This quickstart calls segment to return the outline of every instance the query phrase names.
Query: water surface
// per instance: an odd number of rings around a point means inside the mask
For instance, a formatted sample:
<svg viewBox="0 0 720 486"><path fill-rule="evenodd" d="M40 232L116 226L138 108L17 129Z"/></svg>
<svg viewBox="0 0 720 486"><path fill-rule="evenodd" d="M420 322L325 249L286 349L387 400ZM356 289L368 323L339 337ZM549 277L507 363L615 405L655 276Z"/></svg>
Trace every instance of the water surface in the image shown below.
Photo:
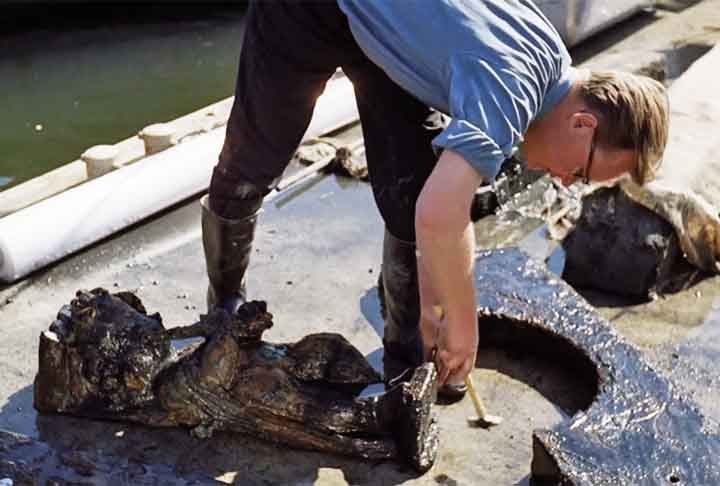
<svg viewBox="0 0 720 486"><path fill-rule="evenodd" d="M7 7L0 22L0 96L3 108L0 112L0 188L5 189L75 159L88 147L102 143L114 143L135 134L143 127L154 122L170 120L232 95L243 28L242 21L244 10L242 5L210 6L146 6L139 4L118 6L78 5L73 6Z"/></svg>

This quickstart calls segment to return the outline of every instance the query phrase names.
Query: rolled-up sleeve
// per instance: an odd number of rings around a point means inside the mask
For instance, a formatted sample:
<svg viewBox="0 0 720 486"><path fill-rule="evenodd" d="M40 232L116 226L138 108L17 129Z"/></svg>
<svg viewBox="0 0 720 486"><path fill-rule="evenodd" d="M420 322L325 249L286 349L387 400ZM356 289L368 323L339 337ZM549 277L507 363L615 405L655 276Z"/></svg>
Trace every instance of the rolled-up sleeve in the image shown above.
<svg viewBox="0 0 720 486"><path fill-rule="evenodd" d="M537 112L539 105L537 81L508 66L494 66L481 59L461 55L450 64L450 83L449 110L452 121L444 131L433 140L433 146L453 150L461 155L485 178L491 180L496 177L504 160L511 155L517 145L521 142L530 122Z"/></svg>
<svg viewBox="0 0 720 486"><path fill-rule="evenodd" d="M493 180L499 171L505 157L499 146L480 128L465 120L453 118L444 131L433 140L433 146L445 149L449 149L460 154L484 179Z"/></svg>

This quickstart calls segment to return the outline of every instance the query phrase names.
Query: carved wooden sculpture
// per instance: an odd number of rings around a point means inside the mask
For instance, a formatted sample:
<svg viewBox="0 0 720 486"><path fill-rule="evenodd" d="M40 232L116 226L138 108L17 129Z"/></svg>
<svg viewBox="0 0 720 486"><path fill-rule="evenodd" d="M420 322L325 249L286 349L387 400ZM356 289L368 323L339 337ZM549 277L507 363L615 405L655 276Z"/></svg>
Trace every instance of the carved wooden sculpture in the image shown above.
<svg viewBox="0 0 720 486"><path fill-rule="evenodd" d="M293 344L271 344L261 340L262 333L273 325L264 302L248 302L233 317L221 310L206 315L193 325L165 330L159 314L148 315L138 297L126 292L111 294L102 288L87 292L80 291L70 305L63 306L49 330L40 335L39 369L35 382L35 407L42 412L56 412L96 418L131 421L154 426L188 426L196 436L207 437L216 429L245 433L292 446L374 459L404 459L421 472L429 469L436 458L438 434L433 408L436 373L432 363L417 368L409 382L394 386L381 395L359 397L360 390L381 379L360 353L339 334L312 334ZM171 340L203 336L202 344L174 352Z"/></svg>

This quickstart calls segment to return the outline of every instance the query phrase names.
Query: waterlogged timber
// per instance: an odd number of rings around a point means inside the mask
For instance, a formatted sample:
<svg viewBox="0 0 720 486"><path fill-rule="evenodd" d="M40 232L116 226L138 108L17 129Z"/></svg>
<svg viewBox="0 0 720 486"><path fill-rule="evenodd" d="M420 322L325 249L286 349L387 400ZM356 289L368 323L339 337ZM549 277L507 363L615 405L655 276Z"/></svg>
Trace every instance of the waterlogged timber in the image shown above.
<svg viewBox="0 0 720 486"><path fill-rule="evenodd" d="M564 366L575 370L589 386L584 392L587 405L570 419L549 430L534 430L532 473L537 480L547 480L551 484L720 484L720 468L716 459L720 453L720 436L695 405L680 395L671 383L648 364L638 349L629 344L572 289L541 265L518 250L483 251L477 258L475 272L480 329L481 345L523 351L561 362Z"/></svg>
<svg viewBox="0 0 720 486"><path fill-rule="evenodd" d="M271 344L261 340L262 334L273 325L264 302L248 302L232 317L223 310L214 311L190 326L165 329L158 314L148 315L138 297L126 292L111 294L101 288L89 292L80 291L72 302L61 309L55 322L40 337L38 373L35 382L34 406L39 412L69 414L102 419L125 420L157 427L188 426L196 437L204 438L219 430L247 433L275 442L297 447L377 460L396 459L407 461L418 471L428 470L435 461L438 444L438 431L432 407L435 395L436 372L432 363L417 368L409 382L396 385L384 393L360 398L361 390L382 379L358 351L339 334L311 334L293 344ZM203 337L201 345L173 351L172 340Z"/></svg>
<svg viewBox="0 0 720 486"><path fill-rule="evenodd" d="M581 215L574 229L562 242L567 257L562 278L576 288L591 288L614 294L647 299L650 292L664 293L671 290L676 279L675 270L682 254L676 233L672 225L650 210L634 202L618 187L599 189L583 199Z"/></svg>
<svg viewBox="0 0 720 486"><path fill-rule="evenodd" d="M708 275L720 273L720 198L707 188L717 186L718 163L711 155L696 165L704 165L705 171L702 176L670 178L661 171L660 178L643 187L626 180L614 188L598 188L584 197L582 214L571 233L562 243L567 253L564 278L573 285L627 296L646 297L650 294L670 292L689 287L699 272L687 272L685 262L692 264L701 274ZM677 166L682 164L668 162L667 166ZM716 116L720 121L720 108ZM672 174L672 168L665 172Z"/></svg>

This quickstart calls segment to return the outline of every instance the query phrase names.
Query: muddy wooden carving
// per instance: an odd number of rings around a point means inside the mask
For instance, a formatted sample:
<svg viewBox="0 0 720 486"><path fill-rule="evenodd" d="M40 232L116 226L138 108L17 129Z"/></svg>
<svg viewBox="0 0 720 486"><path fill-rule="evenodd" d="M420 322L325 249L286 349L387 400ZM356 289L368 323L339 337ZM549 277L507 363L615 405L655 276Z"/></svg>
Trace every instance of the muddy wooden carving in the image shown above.
<svg viewBox="0 0 720 486"><path fill-rule="evenodd" d="M153 426L182 426L191 428L195 436L208 437L215 429L246 433L291 446L374 459L402 459L421 472L434 463L438 444L438 430L432 409L436 374L432 363L417 368L409 382L395 386L379 396L359 397L360 390L381 379L360 353L338 334L312 334L293 344L271 344L261 340L262 333L272 326L272 318L263 302L246 303L234 317L221 310L202 317L193 325L165 330L159 314L148 315L139 299L130 293L111 294L101 288L88 292L78 292L75 299L61 309L55 322L40 336L39 369L35 382L34 406L41 412L56 412L105 419L126 420ZM203 343L175 352L171 340L203 336Z"/></svg>

